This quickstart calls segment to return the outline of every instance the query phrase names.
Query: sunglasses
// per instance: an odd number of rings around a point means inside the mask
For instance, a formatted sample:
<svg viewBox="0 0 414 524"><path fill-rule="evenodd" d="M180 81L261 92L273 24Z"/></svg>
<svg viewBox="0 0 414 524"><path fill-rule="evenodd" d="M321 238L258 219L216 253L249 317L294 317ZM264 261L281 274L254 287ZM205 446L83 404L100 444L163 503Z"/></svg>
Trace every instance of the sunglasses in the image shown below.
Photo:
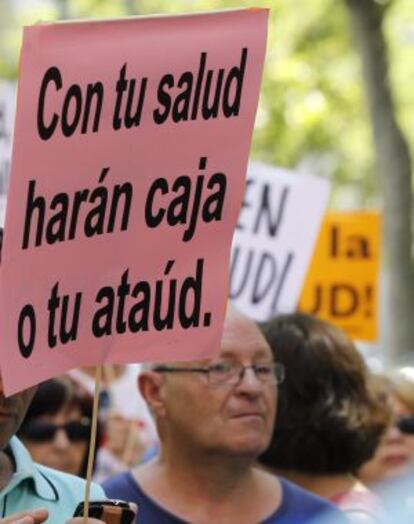
<svg viewBox="0 0 414 524"><path fill-rule="evenodd" d="M401 432L405 434L413 434L414 436L414 416L407 416L401 418L396 421L396 425L400 431Z"/></svg>
<svg viewBox="0 0 414 524"><path fill-rule="evenodd" d="M24 437L35 442L45 442L52 441L55 437L57 430L63 430L70 442L76 442L88 440L90 435L90 428L91 422L89 418L84 417L79 421L73 421L60 425L56 425L52 423L37 421L33 421L29 422L22 427L19 433Z"/></svg>

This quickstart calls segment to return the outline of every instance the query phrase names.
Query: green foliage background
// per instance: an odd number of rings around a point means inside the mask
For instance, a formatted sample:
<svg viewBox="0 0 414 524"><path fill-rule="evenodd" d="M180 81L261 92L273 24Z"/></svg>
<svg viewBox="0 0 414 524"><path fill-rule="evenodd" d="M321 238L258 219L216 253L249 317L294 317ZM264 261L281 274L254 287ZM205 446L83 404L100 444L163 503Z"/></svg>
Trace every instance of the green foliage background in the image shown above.
<svg viewBox="0 0 414 524"><path fill-rule="evenodd" d="M381 205L375 169L370 127L362 86L359 58L354 48L349 29L346 9L342 0L261 1L260 6L271 9L267 55L261 99L256 124L252 156L261 160L289 167L296 167L329 177L333 180L333 193L331 205L336 208L357 208L376 207ZM64 0L18 0L0 0L0 76L11 78L17 77L18 52L21 36L21 26L41 20L56 20L64 15L73 18L102 18L123 16L133 14L173 13L253 6L252 2L228 0ZM414 12L412 0L393 0L387 15L386 33L390 51L391 77L397 103L397 114L410 144L414 143L414 91L410 83L414 75Z"/></svg>

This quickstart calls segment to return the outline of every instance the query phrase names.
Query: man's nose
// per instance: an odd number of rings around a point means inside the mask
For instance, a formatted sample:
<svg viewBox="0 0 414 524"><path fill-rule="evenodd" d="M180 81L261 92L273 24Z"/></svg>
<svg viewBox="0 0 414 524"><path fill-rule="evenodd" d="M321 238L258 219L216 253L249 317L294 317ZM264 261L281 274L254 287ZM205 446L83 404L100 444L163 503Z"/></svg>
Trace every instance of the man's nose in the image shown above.
<svg viewBox="0 0 414 524"><path fill-rule="evenodd" d="M403 439L403 434L400 430L396 424L392 424L389 428L385 436L386 441L391 444L397 442L404 440Z"/></svg>
<svg viewBox="0 0 414 524"><path fill-rule="evenodd" d="M251 393L259 394L264 386L257 376L253 368L251 367L243 367L240 371L238 386L239 391L243 391Z"/></svg>
<svg viewBox="0 0 414 524"><path fill-rule="evenodd" d="M60 449L64 449L70 446L70 440L69 440L65 430L61 428L59 428L58 430L57 428L55 435L53 439L53 443L54 447Z"/></svg>

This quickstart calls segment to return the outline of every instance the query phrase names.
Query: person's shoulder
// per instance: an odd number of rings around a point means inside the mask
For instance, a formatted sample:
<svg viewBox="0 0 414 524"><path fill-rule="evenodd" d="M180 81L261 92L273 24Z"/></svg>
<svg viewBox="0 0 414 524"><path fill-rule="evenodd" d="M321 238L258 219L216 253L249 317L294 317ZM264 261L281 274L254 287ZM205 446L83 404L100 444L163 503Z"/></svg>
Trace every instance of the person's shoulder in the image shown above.
<svg viewBox="0 0 414 524"><path fill-rule="evenodd" d="M71 497L77 500L82 500L84 496L86 481L83 479L74 475L53 469L36 463L35 465L38 471L42 476L57 492L60 496ZM98 485L94 483L91 483L90 492L90 497L92 500L105 499L106 497L102 488Z"/></svg>
<svg viewBox="0 0 414 524"><path fill-rule="evenodd" d="M146 523L157 523L164 522L181 524L183 522L167 511L163 507L159 505L157 501L146 494L135 477L135 469L133 472L129 471L121 473L103 482L102 486L106 494L110 498L114 498L128 501L137 504L139 508L139 522Z"/></svg>
<svg viewBox="0 0 414 524"><path fill-rule="evenodd" d="M378 522L384 517L384 508L381 499L377 495L359 482L350 489L340 494L336 498L332 499L339 508L347 514L359 517L358 518L357 522Z"/></svg>
<svg viewBox="0 0 414 524"><path fill-rule="evenodd" d="M307 503L318 506L327 507L334 507L334 505L325 499L298 485L284 478L279 478L283 489L284 497L289 498L299 499Z"/></svg>
<svg viewBox="0 0 414 524"><path fill-rule="evenodd" d="M101 485L104 491L108 497L113 498L126 498L126 496L131 497L133 493L135 498L140 492L139 487L133 478L130 471L125 471L111 477L102 482Z"/></svg>
<svg viewBox="0 0 414 524"><path fill-rule="evenodd" d="M304 515L310 521L315 519L322 524L345 524L347 521L342 512L338 510L336 506L327 500L283 478L279 478L282 486L282 505L284 508L284 513L287 515L292 512Z"/></svg>
<svg viewBox="0 0 414 524"><path fill-rule="evenodd" d="M108 478L101 483L101 485L103 488L121 485L126 485L130 483L130 478L131 474L128 470L123 472L119 473Z"/></svg>

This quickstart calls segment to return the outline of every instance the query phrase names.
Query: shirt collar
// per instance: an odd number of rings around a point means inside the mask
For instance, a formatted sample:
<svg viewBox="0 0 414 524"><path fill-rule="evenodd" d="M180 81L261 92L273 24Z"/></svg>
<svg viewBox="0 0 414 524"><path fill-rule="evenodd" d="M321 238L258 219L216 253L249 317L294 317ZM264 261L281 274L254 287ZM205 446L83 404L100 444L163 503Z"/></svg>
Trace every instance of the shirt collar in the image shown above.
<svg viewBox="0 0 414 524"><path fill-rule="evenodd" d="M44 500L50 500L54 501L58 500L58 493L53 483L46 474L42 473L38 466L33 461L30 454L26 448L17 437L12 437L9 442L8 446L15 462L15 471L9 483L0 495L4 495L11 491L22 482L28 480L33 480L32 484L37 495Z"/></svg>

